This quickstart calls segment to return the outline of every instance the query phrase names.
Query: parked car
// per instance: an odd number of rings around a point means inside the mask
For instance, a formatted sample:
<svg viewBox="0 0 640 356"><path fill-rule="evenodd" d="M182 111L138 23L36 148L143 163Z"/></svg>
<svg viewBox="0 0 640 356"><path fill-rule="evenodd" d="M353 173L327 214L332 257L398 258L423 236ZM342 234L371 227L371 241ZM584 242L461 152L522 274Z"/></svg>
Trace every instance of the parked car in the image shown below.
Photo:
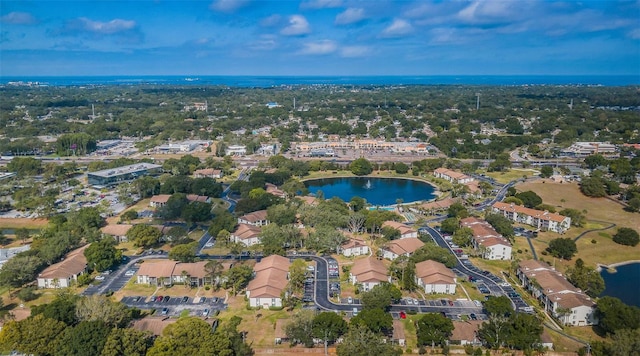
<svg viewBox="0 0 640 356"><path fill-rule="evenodd" d="M163 300L163 296L157 296L155 301L158 302L162 302Z"/></svg>
<svg viewBox="0 0 640 356"><path fill-rule="evenodd" d="M203 316L208 316L209 314L209 309L204 309L202 313Z"/></svg>
<svg viewBox="0 0 640 356"><path fill-rule="evenodd" d="M350 295L347 299L348 304L352 304L353 303L353 299Z"/></svg>
<svg viewBox="0 0 640 356"><path fill-rule="evenodd" d="M189 299L189 298L188 296L184 296L181 301L182 303L186 303Z"/></svg>
<svg viewBox="0 0 640 356"><path fill-rule="evenodd" d="M164 307L166 308L163 308L161 314L163 315L167 315L168 313L168 308Z"/></svg>
<svg viewBox="0 0 640 356"><path fill-rule="evenodd" d="M170 296L163 296L165 297L161 300L164 302L168 302L170 300Z"/></svg>

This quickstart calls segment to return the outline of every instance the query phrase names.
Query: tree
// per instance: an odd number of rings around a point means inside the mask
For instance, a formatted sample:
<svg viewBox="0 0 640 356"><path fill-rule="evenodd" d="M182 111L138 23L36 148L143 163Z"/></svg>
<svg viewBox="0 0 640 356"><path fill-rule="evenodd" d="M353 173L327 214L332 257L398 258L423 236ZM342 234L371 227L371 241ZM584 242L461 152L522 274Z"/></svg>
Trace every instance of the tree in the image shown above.
<svg viewBox="0 0 640 356"><path fill-rule="evenodd" d="M179 261L184 263L187 262L194 262L196 258L197 249L199 245L198 246L198 242L194 242L187 244L182 244L174 246L169 252L168 257L173 260Z"/></svg>
<svg viewBox="0 0 640 356"><path fill-rule="evenodd" d="M288 286L292 293L297 294L301 292L303 288L306 277L306 264L304 260L300 259L295 259L289 267L289 278Z"/></svg>
<svg viewBox="0 0 640 356"><path fill-rule="evenodd" d="M427 313L420 318L416 323L416 332L418 345L431 345L435 344L444 345L451 335L454 328L452 321L439 313Z"/></svg>
<svg viewBox="0 0 640 356"><path fill-rule="evenodd" d="M375 333L382 334L386 334L393 330L392 329L393 320L391 314L390 314L379 308L369 309L365 308L350 320L352 325L358 325L358 324L366 326L369 330Z"/></svg>
<svg viewBox="0 0 640 356"><path fill-rule="evenodd" d="M78 322L78 318L76 314L76 306L79 296L68 293L59 293L51 303L35 306L31 308L32 316L42 314L43 317L56 320L64 323L70 326L74 325Z"/></svg>
<svg viewBox="0 0 640 356"><path fill-rule="evenodd" d="M190 189L192 194L211 197L218 198L222 195L223 189L221 184L216 182L215 179L208 177L198 178L192 180Z"/></svg>
<svg viewBox="0 0 640 356"><path fill-rule="evenodd" d="M354 233L362 232L360 231L364 228L365 219L364 215L363 215L359 213L354 213L349 216L348 228L349 232Z"/></svg>
<svg viewBox="0 0 640 356"><path fill-rule="evenodd" d="M458 202L456 202L449 207L447 211L448 212L447 216L450 218L457 218L459 219L468 217L469 215L468 211L465 206Z"/></svg>
<svg viewBox="0 0 640 356"><path fill-rule="evenodd" d="M550 241L548 246L546 250L550 253L555 257L560 258L567 260L570 260L577 251L577 247L575 242L569 238L557 238Z"/></svg>
<svg viewBox="0 0 640 356"><path fill-rule="evenodd" d="M6 261L0 268L0 285L16 288L34 280L43 263L42 259L36 256L24 255L18 255Z"/></svg>
<svg viewBox="0 0 640 356"><path fill-rule="evenodd" d="M174 220L182 216L183 210L190 204L185 193L174 193L167 201L167 203L156 212L156 215L166 221Z"/></svg>
<svg viewBox="0 0 640 356"><path fill-rule="evenodd" d="M605 157L600 154L594 154L596 155L592 155L585 157L584 162L585 166L590 169L594 169L600 166L604 166L607 165L607 161Z"/></svg>
<svg viewBox="0 0 640 356"><path fill-rule="evenodd" d="M488 321L482 323L482 324L478 331L478 335L481 340L490 348L497 349L501 347L505 344L507 340L510 327L508 319L501 317L490 317Z"/></svg>
<svg viewBox="0 0 640 356"><path fill-rule="evenodd" d="M543 331L543 327L541 321L534 315L523 313L517 313L512 315L509 321L510 325L507 341L509 346L520 350L529 350L540 343L540 337Z"/></svg>
<svg viewBox="0 0 640 356"><path fill-rule="evenodd" d="M630 228L622 227L617 230L617 232L613 237L613 241L619 244L630 246L636 246L640 241L640 236L636 230Z"/></svg>
<svg viewBox="0 0 640 356"><path fill-rule="evenodd" d="M123 355L130 356L144 356L153 343L150 333L141 331L131 328L113 328L107 338L101 353L100 356L119 356Z"/></svg>
<svg viewBox="0 0 640 356"><path fill-rule="evenodd" d="M267 208L267 217L270 222L276 224L280 226L295 223L296 219L296 214L297 212L294 206L285 204L279 204L277 205L273 205Z"/></svg>
<svg viewBox="0 0 640 356"><path fill-rule="evenodd" d="M56 348L56 354L65 355L95 356L101 353L111 329L103 321L82 321L76 326L66 328L62 334Z"/></svg>
<svg viewBox="0 0 640 356"><path fill-rule="evenodd" d="M115 248L116 243L114 239L110 237L106 237L99 241L93 243L83 251L87 261L87 265L94 269L96 271L101 272L107 270L113 266L117 265L122 260L122 251Z"/></svg>
<svg viewBox="0 0 640 356"><path fill-rule="evenodd" d="M206 275L210 280L212 285L218 285L221 277L224 267L221 261L215 260L210 260L205 264L204 268Z"/></svg>
<svg viewBox="0 0 640 356"><path fill-rule="evenodd" d="M605 183L603 179L599 177L595 176L589 177L582 177L580 184L580 189L583 194L590 197L603 197L607 195L605 187Z"/></svg>
<svg viewBox="0 0 640 356"><path fill-rule="evenodd" d="M604 280L598 271L593 268L585 266L582 259L578 258L575 263L574 267L568 268L566 272L567 280L574 285L590 296L595 298L603 292L605 288L605 284Z"/></svg>
<svg viewBox="0 0 640 356"><path fill-rule="evenodd" d="M313 334L314 316L314 312L309 310L301 310L301 311L293 315L290 322L284 327L286 336L290 339L292 345L302 344L306 347L313 347Z"/></svg>
<svg viewBox="0 0 640 356"><path fill-rule="evenodd" d="M167 326L160 337L156 339L153 345L147 352L147 356L158 356L187 355L199 356L212 355L223 355L228 356L233 355L231 340L222 332L222 328L218 328L214 334L211 327L205 320L194 317L186 317L180 318L174 323Z"/></svg>
<svg viewBox="0 0 640 356"><path fill-rule="evenodd" d="M460 227L459 223L459 219L455 217L451 217L442 221L441 226L441 230L444 232L452 234Z"/></svg>
<svg viewBox="0 0 640 356"><path fill-rule="evenodd" d="M127 231L126 235L129 241L133 241L134 246L147 248L156 245L160 240L162 233L156 228L152 226L141 224L137 224Z"/></svg>
<svg viewBox="0 0 640 356"><path fill-rule="evenodd" d="M84 297L78 300L76 308L76 315L80 321L100 321L111 327L127 327L129 322L131 319L131 314L127 306L119 302L115 302L108 298L102 295L94 295L92 296Z"/></svg>
<svg viewBox="0 0 640 356"><path fill-rule="evenodd" d="M364 309L378 309L387 310L393 302L399 300L401 297L401 291L391 283L384 282L375 286L370 290L361 294L361 300Z"/></svg>
<svg viewBox="0 0 640 356"><path fill-rule="evenodd" d="M373 168L370 162L366 159L361 157L351 162L350 166L349 166L351 171L354 175L361 176L370 174L373 170Z"/></svg>
<svg viewBox="0 0 640 356"><path fill-rule="evenodd" d="M314 317L312 325L312 334L314 338L325 340L326 343L332 343L347 331L347 324L342 317L333 312L322 312Z"/></svg>
<svg viewBox="0 0 640 356"><path fill-rule="evenodd" d="M542 198L532 191L526 191L524 192L518 193L514 196L519 199L523 202L524 206L529 208L533 208L543 203Z"/></svg>
<svg viewBox="0 0 640 356"><path fill-rule="evenodd" d="M30 234L28 229L26 228L20 228L15 231L16 238L22 242L23 244L30 238Z"/></svg>
<svg viewBox="0 0 640 356"><path fill-rule="evenodd" d="M620 299L607 296L605 296L598 299L596 306L595 316L599 322L596 331L600 331L604 334L614 334L623 329L635 329L640 328L640 308L624 304Z"/></svg>
<svg viewBox="0 0 640 356"><path fill-rule="evenodd" d="M215 215L207 232L212 236L217 236L221 230L234 231L235 227L237 224L237 218L233 216L230 212L226 210L221 210L215 211Z"/></svg>
<svg viewBox="0 0 640 356"><path fill-rule="evenodd" d="M509 239L513 238L515 234L514 233L512 222L504 216L500 214L496 213L489 213L485 215L485 220L500 234L505 237Z"/></svg>
<svg viewBox="0 0 640 356"><path fill-rule="evenodd" d="M182 219L189 223L193 223L206 221L211 219L212 215L211 210L213 206L209 203L194 201L184 207L180 215Z"/></svg>
<svg viewBox="0 0 640 356"><path fill-rule="evenodd" d="M381 233L385 240L390 241L397 239L401 237L401 234L399 230L393 227L387 226L383 227L382 226Z"/></svg>
<svg viewBox="0 0 640 356"><path fill-rule="evenodd" d="M553 168L550 166L546 166L546 165L540 168L540 177L544 178L548 178L552 176L554 172L553 173Z"/></svg>
<svg viewBox="0 0 640 356"><path fill-rule="evenodd" d="M498 297L491 297L486 300L483 304L486 310L490 317L508 317L513 314L514 311L509 298L505 296L500 296Z"/></svg>
<svg viewBox="0 0 640 356"><path fill-rule="evenodd" d="M366 326L357 324L349 326L349 330L343 339L343 342L339 344L336 351L338 356L372 356L370 355L398 356L402 354L402 350L399 348L387 343L377 334L369 330Z"/></svg>
<svg viewBox="0 0 640 356"><path fill-rule="evenodd" d="M364 198L357 196L353 196L355 197L352 197L349 203L350 208L355 212L357 212L363 209L366 205L366 201Z"/></svg>
<svg viewBox="0 0 640 356"><path fill-rule="evenodd" d="M236 264L229 269L225 274L226 275L225 288L232 288L234 296L239 290L244 289L251 279L253 275L253 270L250 266L244 265L240 265Z"/></svg>
<svg viewBox="0 0 640 356"><path fill-rule="evenodd" d="M132 209L126 211L120 215L120 221L127 221L136 220L138 217L138 212Z"/></svg>
<svg viewBox="0 0 640 356"><path fill-rule="evenodd" d="M572 226L583 227L586 222L586 216L580 211L576 209L567 208L560 211L559 214L565 216L569 217L571 220L571 224Z"/></svg>
<svg viewBox="0 0 640 356"><path fill-rule="evenodd" d="M17 293L17 297L24 302L28 302L36 299L41 295L39 294L34 292L38 289L34 286L31 286L23 288ZM0 308L1 310L2 306L0 303Z"/></svg>
<svg viewBox="0 0 640 356"><path fill-rule="evenodd" d="M409 166L406 164L402 162L398 162L394 163L394 169L396 173L401 174L406 174L409 170Z"/></svg>
<svg viewBox="0 0 640 356"><path fill-rule="evenodd" d="M465 227L459 229L453 234L452 239L452 240L456 245L461 246L467 246L471 243L471 239L473 235L473 230L469 228Z"/></svg>
<svg viewBox="0 0 640 356"><path fill-rule="evenodd" d="M24 354L32 354L48 356L54 354L59 335L64 331L67 326L62 322L39 315L35 315L21 321L10 321L4 325L2 332L0 334L0 345L3 350L14 350Z"/></svg>

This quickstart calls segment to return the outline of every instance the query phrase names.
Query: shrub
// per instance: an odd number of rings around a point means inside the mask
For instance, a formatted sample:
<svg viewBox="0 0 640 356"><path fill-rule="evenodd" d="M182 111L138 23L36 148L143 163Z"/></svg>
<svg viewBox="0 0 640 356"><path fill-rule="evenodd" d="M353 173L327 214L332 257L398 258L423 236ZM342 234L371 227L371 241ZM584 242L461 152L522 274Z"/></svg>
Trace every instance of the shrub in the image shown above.
<svg viewBox="0 0 640 356"><path fill-rule="evenodd" d="M39 296L39 294L35 293L36 287L32 286L30 287L26 287L22 289L17 293L17 297L24 302L28 302L37 299Z"/></svg>
<svg viewBox="0 0 640 356"><path fill-rule="evenodd" d="M591 242L592 244L596 244L598 242L594 239L592 239Z"/></svg>
<svg viewBox="0 0 640 356"><path fill-rule="evenodd" d="M205 290L208 291L212 288L211 287L207 285L206 287L205 285Z"/></svg>
<svg viewBox="0 0 640 356"><path fill-rule="evenodd" d="M283 310L283 308L281 305L280 307L276 306L270 306L268 309L272 311L278 311Z"/></svg>
<svg viewBox="0 0 640 356"><path fill-rule="evenodd" d="M636 230L629 228L621 227L613 237L613 241L619 244L630 246L636 246L640 241L640 236Z"/></svg>

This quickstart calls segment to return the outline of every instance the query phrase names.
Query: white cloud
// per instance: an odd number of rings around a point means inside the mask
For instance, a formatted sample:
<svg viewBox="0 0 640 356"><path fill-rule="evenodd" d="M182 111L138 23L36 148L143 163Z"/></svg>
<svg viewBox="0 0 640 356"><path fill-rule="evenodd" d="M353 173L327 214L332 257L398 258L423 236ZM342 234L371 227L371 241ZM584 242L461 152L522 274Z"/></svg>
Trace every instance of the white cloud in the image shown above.
<svg viewBox="0 0 640 356"><path fill-rule="evenodd" d="M313 9L330 8L334 8L342 6L342 1L340 0L309 0L311 1L306 1L302 3L301 3L300 7L304 9Z"/></svg>
<svg viewBox="0 0 640 356"><path fill-rule="evenodd" d="M107 22L94 21L83 17L69 24L70 29L106 35L116 34L117 33L134 29L136 26L136 22L132 20L115 19Z"/></svg>
<svg viewBox="0 0 640 356"><path fill-rule="evenodd" d="M359 57L363 57L369 55L371 52L371 48L367 46L345 46L340 49L340 55L343 57L352 58Z"/></svg>
<svg viewBox="0 0 640 356"><path fill-rule="evenodd" d="M343 12L337 15L335 20L335 24L340 25L345 25L349 24L356 23L365 19L365 13L364 9L360 8L348 8Z"/></svg>
<svg viewBox="0 0 640 356"><path fill-rule="evenodd" d="M511 22L521 17L528 12L529 5L526 1L520 2L501 1L475 1L457 13L457 18L464 23L472 24L493 23L506 23Z"/></svg>
<svg viewBox="0 0 640 356"><path fill-rule="evenodd" d="M234 12L240 8L246 6L249 2L246 0L214 0L209 7L212 10L222 12L230 13Z"/></svg>
<svg viewBox="0 0 640 356"><path fill-rule="evenodd" d="M11 12L6 15L0 17L0 22L9 24L24 25L34 24L38 22L30 13L22 12Z"/></svg>
<svg viewBox="0 0 640 356"><path fill-rule="evenodd" d="M336 51L338 46L334 41L328 40L319 40L321 41L308 42L304 43L302 49L297 53L308 55L323 55L332 53Z"/></svg>
<svg viewBox="0 0 640 356"><path fill-rule="evenodd" d="M261 20L259 24L263 27L273 27L279 25L282 21L282 16L278 15L279 14L275 14Z"/></svg>
<svg viewBox="0 0 640 356"><path fill-rule="evenodd" d="M289 17L288 25L279 32L283 35L292 36L302 35L310 33L310 27L308 22L304 16L298 15L293 15Z"/></svg>
<svg viewBox="0 0 640 356"><path fill-rule="evenodd" d="M628 36L633 39L640 39L640 28L636 28L628 32Z"/></svg>
<svg viewBox="0 0 640 356"><path fill-rule="evenodd" d="M384 37L399 37L404 36L413 32L413 28L411 24L407 21L402 19L394 19L391 25L390 25L383 30L381 34Z"/></svg>
<svg viewBox="0 0 640 356"><path fill-rule="evenodd" d="M259 39L255 41L250 43L248 47L253 50L260 51L267 51L275 49L278 45L275 36L271 35L264 35L259 38Z"/></svg>

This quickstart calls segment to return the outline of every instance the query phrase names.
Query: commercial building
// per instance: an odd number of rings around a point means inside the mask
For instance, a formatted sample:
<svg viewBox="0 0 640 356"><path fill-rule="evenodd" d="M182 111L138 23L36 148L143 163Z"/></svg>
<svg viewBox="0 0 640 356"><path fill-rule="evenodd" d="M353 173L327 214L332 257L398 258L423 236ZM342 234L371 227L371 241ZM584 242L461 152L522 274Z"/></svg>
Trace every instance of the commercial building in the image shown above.
<svg viewBox="0 0 640 356"><path fill-rule="evenodd" d="M569 147L561 151L560 154L562 156L577 157L577 158L586 157L590 155L598 154L602 155L606 157L617 157L619 154L618 150L616 146L608 142L576 142Z"/></svg>
<svg viewBox="0 0 640 356"><path fill-rule="evenodd" d="M140 177L150 175L154 175L162 173L162 166L157 164L145 163L135 163L137 164L130 165L88 173L87 176L89 185L97 187L107 187L134 180Z"/></svg>
<svg viewBox="0 0 640 356"><path fill-rule="evenodd" d="M528 208L510 203L496 202L492 207L493 212L499 213L512 221L533 226L542 231L553 231L561 234L567 231L571 225L571 218L559 214Z"/></svg>

